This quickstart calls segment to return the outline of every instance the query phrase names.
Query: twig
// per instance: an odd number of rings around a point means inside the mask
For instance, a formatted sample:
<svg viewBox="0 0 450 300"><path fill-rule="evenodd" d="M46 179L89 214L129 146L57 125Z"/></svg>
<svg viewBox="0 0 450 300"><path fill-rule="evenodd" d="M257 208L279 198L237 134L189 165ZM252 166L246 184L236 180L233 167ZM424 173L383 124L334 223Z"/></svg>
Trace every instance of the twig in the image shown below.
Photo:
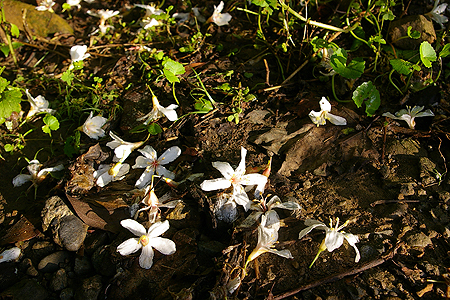
<svg viewBox="0 0 450 300"><path fill-rule="evenodd" d="M373 207L380 204L393 203L403 203L401 202L408 203L416 203L421 201L419 200L407 200L403 199L401 200L379 200L374 202L369 205L372 207Z"/></svg>
<svg viewBox="0 0 450 300"><path fill-rule="evenodd" d="M336 281L348 276L354 275L367 270L378 266L382 264L393 257L398 249L400 247L405 243L401 242L394 247L391 251L381 258L377 259L365 264L360 267L338 274L327 277L311 283L300 287L277 296L273 297L274 300L278 300L286 298L303 291L328 283Z"/></svg>
<svg viewBox="0 0 450 300"><path fill-rule="evenodd" d="M270 70L266 59L263 59L265 65L266 71L266 85L269 86L270 86L270 82L269 78L270 80L269 74L270 76Z"/></svg>

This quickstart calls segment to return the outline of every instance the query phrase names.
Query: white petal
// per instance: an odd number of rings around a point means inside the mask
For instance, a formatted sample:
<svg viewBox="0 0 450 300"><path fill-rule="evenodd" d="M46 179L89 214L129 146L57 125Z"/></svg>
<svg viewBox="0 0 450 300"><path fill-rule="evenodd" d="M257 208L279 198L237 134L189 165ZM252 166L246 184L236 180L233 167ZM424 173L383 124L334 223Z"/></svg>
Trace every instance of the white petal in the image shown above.
<svg viewBox="0 0 450 300"><path fill-rule="evenodd" d="M228 162L213 162L212 165L215 168L221 173L224 178L229 179L233 176L235 172L234 171Z"/></svg>
<svg viewBox="0 0 450 300"><path fill-rule="evenodd" d="M132 219L125 219L120 222L120 223L123 227L127 229L135 235L139 237L146 234L146 230L144 226L138 222Z"/></svg>
<svg viewBox="0 0 450 300"><path fill-rule="evenodd" d="M154 253L152 247L149 245L142 247L142 251L141 254L139 258L139 264L142 268L146 269L150 269L152 267L153 263L153 259Z"/></svg>
<svg viewBox="0 0 450 300"><path fill-rule="evenodd" d="M181 153L181 149L177 146L173 146L165 151L158 159L159 163L162 165L168 164L178 158Z"/></svg>
<svg viewBox="0 0 450 300"><path fill-rule="evenodd" d="M275 229L278 231L281 226L279 217L276 211L274 210L270 210L265 213L266 218L266 222L265 226L268 227Z"/></svg>
<svg viewBox="0 0 450 300"><path fill-rule="evenodd" d="M109 175L107 171L99 176L98 177L96 183L99 187L103 187L110 183L112 180L113 182L113 176Z"/></svg>
<svg viewBox="0 0 450 300"><path fill-rule="evenodd" d="M122 255L129 255L138 251L142 246L139 242L139 238L131 238L123 242L117 247L117 251Z"/></svg>
<svg viewBox="0 0 450 300"><path fill-rule="evenodd" d="M331 114L332 113L328 113L327 112L326 117L332 124L337 125L344 126L342 125L347 125L347 122L345 118Z"/></svg>
<svg viewBox="0 0 450 300"><path fill-rule="evenodd" d="M154 148L148 145L141 149L137 150L144 155L147 158L151 161L155 161L157 158L157 153L155 149L154 151Z"/></svg>
<svg viewBox="0 0 450 300"><path fill-rule="evenodd" d="M244 147L241 147L241 158L240 162L238 166L234 172L237 175L244 175L245 173L245 162L247 151Z"/></svg>
<svg viewBox="0 0 450 300"><path fill-rule="evenodd" d="M267 182L268 178L265 176L261 174L255 173L251 173L253 174L248 174L241 176L241 179L239 183L243 185L253 185L264 186Z"/></svg>
<svg viewBox="0 0 450 300"><path fill-rule="evenodd" d="M297 210L301 209L301 207L298 203L291 201L287 201L289 202L277 203L272 207L275 208L281 208L291 210Z"/></svg>
<svg viewBox="0 0 450 300"><path fill-rule="evenodd" d="M426 111L418 113L416 116L417 117L423 117L434 116L434 113L429 109L426 110Z"/></svg>
<svg viewBox="0 0 450 300"><path fill-rule="evenodd" d="M175 243L171 240L166 238L156 237L149 240L149 246L151 246L157 250L161 253L165 255L170 255L176 252L176 247Z"/></svg>
<svg viewBox="0 0 450 300"><path fill-rule="evenodd" d="M278 255L285 258L293 259L293 257L290 251L286 249L284 250L268 249L268 252Z"/></svg>
<svg viewBox="0 0 450 300"><path fill-rule="evenodd" d="M244 189L242 185L238 184L233 184L233 198L236 203L243 206L246 212L251 206L252 202L253 201L250 201L247 194Z"/></svg>
<svg viewBox="0 0 450 300"><path fill-rule="evenodd" d="M308 227L299 232L299 239L301 239L307 234L315 228L317 228L323 230L327 230L328 228L324 223L314 220L309 219L305 221L305 225L308 226Z"/></svg>
<svg viewBox="0 0 450 300"><path fill-rule="evenodd" d="M217 178L219 179L206 180L202 182L200 186L202 190L207 191L217 190L229 188L231 185L231 181L223 178Z"/></svg>
<svg viewBox="0 0 450 300"><path fill-rule="evenodd" d="M165 222L158 222L154 224L149 228L147 236L150 238L148 239L153 238L161 235L165 232L170 228L170 225L168 220L163 221Z"/></svg>
<svg viewBox="0 0 450 300"><path fill-rule="evenodd" d="M172 172L168 170L164 167L159 165L158 167L157 165L156 172L157 174L165 177L170 179L174 179L175 178L175 174Z"/></svg>
<svg viewBox="0 0 450 300"><path fill-rule="evenodd" d="M167 108L161 107L163 106L158 107L161 112L166 116L169 121L176 121L178 118L177 114L175 110L177 107L178 109L178 105L172 104L173 105L169 105Z"/></svg>
<svg viewBox="0 0 450 300"><path fill-rule="evenodd" d="M124 163L120 168L118 174L115 176L114 181L121 180L124 175L128 173L130 169L130 165L126 163Z"/></svg>
<svg viewBox="0 0 450 300"><path fill-rule="evenodd" d="M24 184L29 181L31 181L33 177L31 175L27 174L20 174L15 177L14 177L12 182L14 187L18 187Z"/></svg>
<svg viewBox="0 0 450 300"><path fill-rule="evenodd" d="M122 144L126 143L121 139L121 138L111 131L110 131L109 135L113 140L107 143L106 146L107 146L111 149L114 149Z"/></svg>
<svg viewBox="0 0 450 300"><path fill-rule="evenodd" d="M397 117L391 113L389 112L385 112L387 113L384 113L381 115L392 119L397 119Z"/></svg>
<svg viewBox="0 0 450 300"><path fill-rule="evenodd" d="M135 186L140 189L144 188L147 184L151 182L152 177L154 173L153 169L151 168L146 168L144 172L142 173L140 177L136 182Z"/></svg>
<svg viewBox="0 0 450 300"><path fill-rule="evenodd" d="M340 247L343 243L344 239L344 235L341 233L335 230L328 230L326 234L325 241L325 245L327 248L329 252L331 252Z"/></svg>
<svg viewBox="0 0 450 300"><path fill-rule="evenodd" d="M0 263L5 262L13 261L18 259L21 253L21 249L17 247L12 247L14 248L7 249L0 253Z"/></svg>
<svg viewBox="0 0 450 300"><path fill-rule="evenodd" d="M312 122L318 126L321 125L325 125L326 123L326 121L321 112L317 112L313 110L309 113L309 116Z"/></svg>
<svg viewBox="0 0 450 300"><path fill-rule="evenodd" d="M323 96L319 103L321 111L323 111L330 112L331 110L331 105L329 101L324 97Z"/></svg>
<svg viewBox="0 0 450 300"><path fill-rule="evenodd" d="M356 253L355 262L359 262L360 258L360 253L357 247L356 248L356 243L360 242L359 241L358 237L355 235L348 233L344 233L344 232L342 233L349 244L354 248Z"/></svg>
<svg viewBox="0 0 450 300"><path fill-rule="evenodd" d="M182 200L172 200L174 201L170 201L159 205L159 207L170 208L175 208L178 203L182 202Z"/></svg>
<svg viewBox="0 0 450 300"><path fill-rule="evenodd" d="M135 163L132 167L133 169L138 168L148 168L153 169L151 165L150 165L152 161L148 158L143 156L138 156L136 159ZM137 151L141 151L140 149Z"/></svg>

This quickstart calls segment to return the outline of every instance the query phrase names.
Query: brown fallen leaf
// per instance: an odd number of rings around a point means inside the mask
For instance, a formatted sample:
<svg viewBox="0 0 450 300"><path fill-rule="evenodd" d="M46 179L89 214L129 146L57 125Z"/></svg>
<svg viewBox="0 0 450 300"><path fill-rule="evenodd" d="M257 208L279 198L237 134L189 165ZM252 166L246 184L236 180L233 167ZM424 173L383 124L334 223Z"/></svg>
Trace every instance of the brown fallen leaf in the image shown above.
<svg viewBox="0 0 450 300"><path fill-rule="evenodd" d="M26 217L22 216L13 226L7 229L5 234L0 238L0 244L1 246L18 242L28 240L40 234L40 231L34 227L34 226Z"/></svg>
<svg viewBox="0 0 450 300"><path fill-rule="evenodd" d="M421 290L416 293L419 297L421 297L426 293L430 291L432 291L433 287L433 284L431 283L429 284L427 284L427 286Z"/></svg>

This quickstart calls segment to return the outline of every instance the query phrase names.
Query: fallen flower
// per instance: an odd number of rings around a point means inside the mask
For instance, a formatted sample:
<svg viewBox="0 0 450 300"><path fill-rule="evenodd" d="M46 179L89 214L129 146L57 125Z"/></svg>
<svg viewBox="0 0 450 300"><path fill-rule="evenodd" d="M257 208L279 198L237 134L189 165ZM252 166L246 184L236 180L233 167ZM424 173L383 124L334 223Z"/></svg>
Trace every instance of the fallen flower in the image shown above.
<svg viewBox="0 0 450 300"><path fill-rule="evenodd" d="M263 253L268 252L278 255L285 258L294 258L289 250L278 250L273 248L278 239L278 231L280 227L280 223L272 223L272 225L266 225L267 219L264 214L261 218L261 223L258 227L258 240L257 245L253 251L250 254L245 264L244 269L244 274L247 267L248 263L256 258Z"/></svg>
<svg viewBox="0 0 450 300"><path fill-rule="evenodd" d="M140 24L145 30L151 27L161 25L161 23L156 19L152 16L157 16L162 14L165 12L162 10L157 8L153 5L134 4L136 5L133 6L137 7L142 8L146 10L146 14L145 15L140 22Z"/></svg>
<svg viewBox="0 0 450 300"><path fill-rule="evenodd" d="M152 95L153 108L152 108L151 112L146 115L142 117L137 119L139 121L146 119L147 119L144 123L144 125L148 125L151 121L155 121L164 116L166 116L169 121L176 121L178 118L177 114L175 110L179 106L175 104L172 104L165 108L159 104L159 102L156 96Z"/></svg>
<svg viewBox="0 0 450 300"><path fill-rule="evenodd" d="M133 169L138 168L145 168L145 170L137 181L135 186L141 189L147 185L151 180L154 174L160 175L171 179L175 179L175 174L163 166L175 160L181 154L181 150L178 146L174 146L168 149L158 158L157 153L152 147L147 145L142 149L137 150L144 156L138 156L136 159L136 163L132 167Z"/></svg>
<svg viewBox="0 0 450 300"><path fill-rule="evenodd" d="M93 117L93 112L91 111L89 116L86 120L82 127L80 129L87 135L91 138L96 140L100 138L105 136L105 132L103 128L102 128L108 120L104 117L98 116Z"/></svg>
<svg viewBox="0 0 450 300"><path fill-rule="evenodd" d="M72 65L74 62L81 61L90 56L90 54L88 53L86 53L88 48L87 45L74 45L76 46L72 46L70 50L70 54L72 63L71 65L73 68L73 65Z"/></svg>
<svg viewBox="0 0 450 300"><path fill-rule="evenodd" d="M422 106L415 106L412 108L408 106L407 105L406 109L402 109L399 111L394 114L396 115L394 115L389 112L384 113L382 116L388 117L392 119L394 119L406 121L410 129L414 129L416 124L414 119L417 117L425 117L434 116L434 113L429 109L423 112L420 111L422 111L424 107Z"/></svg>
<svg viewBox="0 0 450 300"><path fill-rule="evenodd" d="M320 102L319 101L321 111L317 112L313 110L309 113L309 116L312 122L318 126L320 125L324 125L326 124L326 120L330 121L332 124L337 125L346 125L347 123L346 119L342 117L334 115L330 113L331 109L331 105L329 101L324 97L323 96Z"/></svg>
<svg viewBox="0 0 450 300"><path fill-rule="evenodd" d="M323 223L319 221L315 220L309 219L305 221L305 225L309 227L302 230L299 234L299 239L303 238L307 234L311 231L316 228L325 231L326 235L319 248L318 252L316 256L312 262L309 267L311 268L314 263L317 259L322 251L326 249L331 252L340 247L343 243L344 239L355 249L356 253L355 262L358 262L360 259L360 254L355 244L359 242L359 238L355 235L348 233L342 232L338 232L343 228L348 225L348 221L347 221L339 227L339 218L336 218L336 225L334 228L330 217L330 227L328 227Z"/></svg>
<svg viewBox="0 0 450 300"><path fill-rule="evenodd" d="M142 248L142 251L139 258L139 265L145 269L150 269L153 264L154 248L165 255L170 255L176 252L176 244L171 240L166 238L158 237L168 230L170 226L167 220L153 224L146 233L145 227L136 221L131 219L125 219L120 222L123 227L127 229L140 238L131 238L123 242L117 247L117 251L122 255L128 255L136 252Z"/></svg>
<svg viewBox="0 0 450 300"><path fill-rule="evenodd" d="M43 96L39 95L35 98L32 97L28 90L27 88L25 92L26 93L28 100L30 103L30 109L26 117L27 120L36 114L41 113L48 113L52 114L56 111L47 107L49 107L49 103Z"/></svg>
<svg viewBox="0 0 450 300"><path fill-rule="evenodd" d="M105 145L114 150L115 156L112 161L118 161L122 162L136 149L140 147L144 144L145 141L134 142L134 143L125 141L112 132L108 133L113 140L107 143L108 144Z"/></svg>
<svg viewBox="0 0 450 300"><path fill-rule="evenodd" d="M21 249L17 247L12 247L14 248L7 249L0 253L0 263L4 262L8 262L17 260L21 254Z"/></svg>
<svg viewBox="0 0 450 300"><path fill-rule="evenodd" d="M110 18L119 14L119 11L114 11L101 9L96 12L94 12L90 10L87 11L88 14L95 17L99 17L100 18L100 22L99 27L101 33L104 34L106 33L108 28L113 28L113 26L111 25L105 25L106 20Z"/></svg>
<svg viewBox="0 0 450 300"><path fill-rule="evenodd" d="M22 185L29 181L33 182L33 185L37 185L43 181L50 172L55 172L63 170L64 166L60 164L54 167L52 167L41 169L42 165L38 160L31 160L27 168L30 174L20 174L14 177L12 182L14 187L17 187Z"/></svg>
<svg viewBox="0 0 450 300"><path fill-rule="evenodd" d="M279 218L278 213L273 209L278 208L285 209L294 211L296 210L300 210L301 206L297 202L291 201L281 202L281 199L277 196L273 196L267 203L265 198L263 197L259 200L254 202L250 208L253 212L243 222L244 226L250 226L254 224L258 220L260 216L264 214L268 220L274 220L266 223L270 225L273 222L279 222Z"/></svg>
<svg viewBox="0 0 450 300"><path fill-rule="evenodd" d="M50 0L40 0L37 7L35 7L36 10L41 11L48 11L52 13L54 13L54 10L52 8L56 3L54 1Z"/></svg>
<svg viewBox="0 0 450 300"><path fill-rule="evenodd" d="M439 0L435 0L434 6L433 9L429 12L424 15L427 15L428 16L437 23L440 24L441 28L445 28L444 27L443 23L449 22L447 17L443 15L446 9L448 4L447 3L443 3L439 5Z"/></svg>
<svg viewBox="0 0 450 300"><path fill-rule="evenodd" d="M118 162L111 167L111 165L107 164L102 164L100 165L98 170L94 172L93 177L98 180L96 182L98 186L103 187L113 181L118 181L122 180L129 171L130 167L130 165L125 163L125 164Z"/></svg>
<svg viewBox="0 0 450 300"><path fill-rule="evenodd" d="M247 151L245 148L241 147L241 160L239 165L234 171L228 162L213 162L212 164L223 176L223 178L208 180L203 181L200 186L204 191L208 191L226 189L233 185L233 192L231 198L234 201L238 204L243 206L246 212L250 208L251 202L242 185L257 185L257 191L262 191L267 181L267 177L261 174L251 173L253 174L245 174L245 159Z"/></svg>
<svg viewBox="0 0 450 300"><path fill-rule="evenodd" d="M201 14L199 8L195 7L193 7L190 13L175 13L171 16L175 19L179 19L178 22L179 24L182 23L186 22L194 24L195 22L194 18L196 18L199 22L203 23L207 21L206 20Z"/></svg>
<svg viewBox="0 0 450 300"><path fill-rule="evenodd" d="M216 25L221 26L228 25L230 20L232 19L232 16L228 13L221 13L224 7L224 3L222 0L217 7L215 5L213 14L210 18L210 21L215 23Z"/></svg>

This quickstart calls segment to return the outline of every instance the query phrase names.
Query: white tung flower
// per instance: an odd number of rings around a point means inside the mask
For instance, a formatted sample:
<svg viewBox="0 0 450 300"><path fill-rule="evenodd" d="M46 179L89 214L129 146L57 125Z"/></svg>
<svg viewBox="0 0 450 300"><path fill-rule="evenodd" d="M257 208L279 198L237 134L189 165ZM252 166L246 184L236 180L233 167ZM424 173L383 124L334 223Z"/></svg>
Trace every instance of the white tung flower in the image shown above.
<svg viewBox="0 0 450 300"><path fill-rule="evenodd" d="M100 165L98 170L94 172L93 177L98 180L96 182L98 186L103 187L113 181L118 181L122 180L129 171L130 167L130 165L125 163L125 164L119 162L114 165L104 164Z"/></svg>
<svg viewBox="0 0 450 300"><path fill-rule="evenodd" d="M147 185L151 180L154 174L160 175L171 179L175 179L175 174L163 166L175 160L181 154L181 150L178 146L174 146L168 149L158 158L157 153L152 147L147 145L142 149L137 150L143 155L136 158L136 163L132 167L133 169L138 168L145 168L145 170L137 181L135 186L141 189Z"/></svg>
<svg viewBox="0 0 450 300"><path fill-rule="evenodd" d="M175 19L179 19L178 20L179 25L181 23L188 22L194 24L195 20L193 19L196 18L199 22L203 23L207 20L201 15L199 8L195 7L194 7L190 13L175 13L171 16Z"/></svg>
<svg viewBox="0 0 450 300"><path fill-rule="evenodd" d="M70 50L70 54L72 63L74 62L81 61L85 59L91 55L88 53L86 53L88 48L87 45L74 45L76 46L72 46Z"/></svg>
<svg viewBox="0 0 450 300"><path fill-rule="evenodd" d="M435 0L433 10L425 14L427 15L433 20L437 23L440 24L441 28L444 28L443 23L449 22L447 17L443 15L448 5L449 4L445 3L439 5L439 0Z"/></svg>
<svg viewBox="0 0 450 300"><path fill-rule="evenodd" d="M276 222L269 225L267 224L268 220L264 214L261 218L261 222L258 228L258 240L257 245L253 251L252 251L247 260L244 269L245 270L249 262L253 260L263 253L269 252L280 256L286 258L293 258L293 257L290 251L286 249L284 250L278 250L273 248L278 239L278 231L280 227L280 224Z"/></svg>
<svg viewBox="0 0 450 300"><path fill-rule="evenodd" d="M108 120L104 117L98 116L93 117L93 112L91 111L89 116L81 128L83 132L91 138L96 140L100 138L105 136L105 132L103 128L102 128Z"/></svg>
<svg viewBox="0 0 450 300"><path fill-rule="evenodd" d="M309 113L309 116L312 122L318 126L320 125L324 125L326 124L326 120L330 121L332 124L337 125L346 125L347 123L346 119L342 117L334 115L330 113L331 109L331 105L329 101L324 97L323 96L320 102L319 101L321 111L317 112L313 110Z"/></svg>
<svg viewBox="0 0 450 300"><path fill-rule="evenodd" d="M354 248L356 253L355 262L358 262L360 259L360 254L355 244L359 242L359 238L355 235L348 233L342 232L338 232L343 228L348 225L348 221L347 221L339 227L339 218L336 218L336 225L334 228L330 217L330 227L328 227L323 223L319 221L315 220L309 219L305 221L305 225L309 227L302 230L299 234L299 239L303 238L307 234L311 231L316 228L325 231L326 235L320 246L317 254L310 266L310 269L314 263L317 259L320 253L326 249L331 252L340 247L343 243L344 239Z"/></svg>
<svg viewBox="0 0 450 300"><path fill-rule="evenodd" d="M60 164L54 167L52 167L41 169L42 165L38 160L31 160L27 168L30 174L20 174L13 178L12 182L15 188L22 185L29 181L36 185L43 181L47 175L51 172L55 172L63 170L64 166Z"/></svg>
<svg viewBox="0 0 450 300"><path fill-rule="evenodd" d="M145 30L151 27L161 25L161 23L156 19L152 16L157 16L162 14L165 12L162 10L157 8L153 5L149 5L135 4L136 7L142 8L146 10L146 14L145 15L140 22L140 24Z"/></svg>
<svg viewBox="0 0 450 300"><path fill-rule="evenodd" d="M75 6L79 9L81 8L81 4L80 6L81 0L66 0L66 3L72 7Z"/></svg>
<svg viewBox="0 0 450 300"><path fill-rule="evenodd" d="M394 115L389 112L383 114L382 116L388 117L392 119L394 119L406 121L410 129L414 129L416 124L414 119L417 117L427 117L434 116L434 114L429 108L425 111L421 112L422 111L424 107L422 106L415 106L412 108L408 106L407 105L406 109L402 109L399 111L394 114L396 115Z"/></svg>
<svg viewBox="0 0 450 300"><path fill-rule="evenodd" d="M154 94L152 97L153 107L150 113L136 120L140 121L146 119L146 120L143 125L148 125L151 121L155 121L164 116L166 116L169 121L176 121L178 118L177 114L175 110L179 106L175 104L172 104L165 108L159 104L158 98Z"/></svg>
<svg viewBox="0 0 450 300"><path fill-rule="evenodd" d="M154 224L146 231L144 226L137 222L131 219L126 219L121 221L121 225L140 238L131 238L123 242L117 247L117 251L122 255L128 255L136 252L142 249L139 259L139 265L145 269L149 269L152 267L154 254L153 248L165 255L170 255L176 252L176 245L171 239L159 237L170 228L169 221L159 222Z"/></svg>
<svg viewBox="0 0 450 300"><path fill-rule="evenodd" d="M89 10L87 12L89 15L100 18L100 21L99 28L102 34L104 34L106 33L108 28L113 28L113 26L111 25L105 25L106 20L110 18L119 14L119 11L115 11L101 9L96 12Z"/></svg>
<svg viewBox="0 0 450 300"><path fill-rule="evenodd" d="M12 247L14 248L7 249L0 253L0 263L14 261L18 259L21 253L21 249L17 247Z"/></svg>
<svg viewBox="0 0 450 300"><path fill-rule="evenodd" d="M142 146L144 142L145 141L133 142L135 143L125 141L112 132L109 132L110 136L113 140L107 143L108 144L105 145L114 150L115 156L114 155L113 161L118 161L122 162L136 149Z"/></svg>
<svg viewBox="0 0 450 300"><path fill-rule="evenodd" d="M224 3L222 0L217 7L215 5L213 14L210 19L213 22L217 25L220 26L228 25L232 17L229 13L221 13L224 7Z"/></svg>
<svg viewBox="0 0 450 300"><path fill-rule="evenodd" d="M35 9L39 11L48 11L53 13L55 11L51 8L56 4L54 1L50 0L42 0L37 4L39 4Z"/></svg>
<svg viewBox="0 0 450 300"><path fill-rule="evenodd" d="M223 176L223 178L208 180L203 181L200 187L205 191L210 191L215 190L226 189L233 185L233 192L230 199L234 201L238 204L243 206L246 212L250 207L252 202L250 201L248 196L244 189L243 185L256 185L257 192L263 190L268 178L261 174L254 173L250 174L245 174L245 159L247 151L245 148L241 147L241 160L239 165L234 171L228 162L213 162L212 164Z"/></svg>
<svg viewBox="0 0 450 300"><path fill-rule="evenodd" d="M48 113L52 114L56 111L47 107L49 107L49 103L43 96L39 95L35 98L32 97L28 90L29 89L26 89L26 93L28 100L30 103L30 109L26 117L27 120L36 114L41 113Z"/></svg>

